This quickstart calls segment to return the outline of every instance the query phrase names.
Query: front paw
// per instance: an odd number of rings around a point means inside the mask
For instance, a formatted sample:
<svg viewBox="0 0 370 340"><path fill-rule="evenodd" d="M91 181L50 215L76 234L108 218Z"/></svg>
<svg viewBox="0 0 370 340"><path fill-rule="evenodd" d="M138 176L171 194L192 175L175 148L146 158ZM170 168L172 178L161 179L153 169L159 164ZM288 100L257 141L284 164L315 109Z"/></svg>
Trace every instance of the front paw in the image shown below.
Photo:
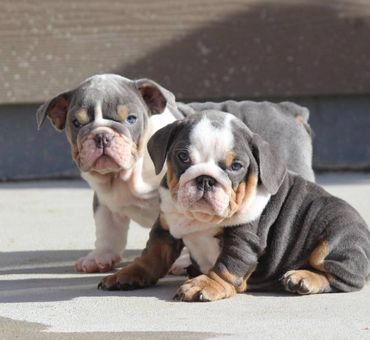
<svg viewBox="0 0 370 340"><path fill-rule="evenodd" d="M141 267L134 264L131 264L112 275L106 277L98 284L98 289L107 290L131 290L143 288L153 285L156 283L145 270Z"/></svg>
<svg viewBox="0 0 370 340"><path fill-rule="evenodd" d="M197 277L186 281L178 288L174 299L178 301L197 302L206 302L219 300L231 296L230 294L226 294L225 288L219 283L206 275L201 275Z"/></svg>
<svg viewBox="0 0 370 340"><path fill-rule="evenodd" d="M79 258L75 263L75 270L81 272L89 273L102 272L106 272L112 269L116 263L120 261L120 256L111 251L92 251L86 256Z"/></svg>

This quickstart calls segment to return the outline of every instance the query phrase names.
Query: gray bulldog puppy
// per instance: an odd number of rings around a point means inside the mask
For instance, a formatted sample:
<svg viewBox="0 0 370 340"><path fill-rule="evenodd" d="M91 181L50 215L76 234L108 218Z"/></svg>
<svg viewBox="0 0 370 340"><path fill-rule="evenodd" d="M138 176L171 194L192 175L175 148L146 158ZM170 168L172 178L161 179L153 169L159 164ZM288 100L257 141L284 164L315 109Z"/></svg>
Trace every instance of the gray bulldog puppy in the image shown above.
<svg viewBox="0 0 370 340"><path fill-rule="evenodd" d="M174 95L150 79L130 80L119 75L106 74L89 77L75 89L61 93L42 105L37 112L37 120L39 129L47 116L55 128L60 131L64 130L71 147L72 157L81 172L82 177L86 180L94 191L94 216L96 227L96 235L95 250L76 261L75 270L86 272L108 271L119 261L126 244L129 221L133 220L145 227L151 227L159 214L159 202L158 189L164 169L161 174L156 174L146 148L147 141L159 129L172 122L192 113L200 105L211 106L215 103L198 104L188 104L176 103ZM271 104L273 103L239 102L228 101L225 107L248 124L254 131L259 133L272 144L279 156L287 162L289 169L310 180L314 179L311 163L312 155L312 142L307 123L308 115L307 109L291 103ZM157 151L161 153L161 145Z"/></svg>
<svg viewBox="0 0 370 340"><path fill-rule="evenodd" d="M167 158L167 172L159 189L161 200L161 212L152 230L145 251L131 264L103 280L98 287L109 290L141 288L155 284L159 278L165 275L185 244L200 275L185 281L177 291L175 299L186 301L212 301L230 297L247 290L272 290L281 289L298 294L310 294L341 291L346 292L361 289L370 275L370 233L365 222L354 209L341 199L332 196L317 185L287 171L283 159L275 153L270 145L233 115L212 110L189 116L185 119L173 123L156 132L148 142L148 148L156 169L156 173L160 173Z"/></svg>

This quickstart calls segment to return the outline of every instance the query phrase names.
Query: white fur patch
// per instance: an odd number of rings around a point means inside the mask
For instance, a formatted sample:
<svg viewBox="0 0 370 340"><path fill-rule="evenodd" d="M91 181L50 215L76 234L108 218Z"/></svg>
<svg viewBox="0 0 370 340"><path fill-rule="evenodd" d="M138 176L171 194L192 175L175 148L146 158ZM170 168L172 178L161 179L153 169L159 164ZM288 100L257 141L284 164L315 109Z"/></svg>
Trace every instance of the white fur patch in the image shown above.
<svg viewBox="0 0 370 340"><path fill-rule="evenodd" d="M212 229L202 232L195 233L185 236L183 239L184 244L188 247L191 257L195 260L199 267L202 273L206 274L215 264L220 254L221 250L220 243L219 239L215 237L218 229Z"/></svg>
<svg viewBox="0 0 370 340"><path fill-rule="evenodd" d="M154 166L149 154L146 146L148 141L153 134L161 128L171 123L176 120L172 113L166 108L161 114L153 115L149 117L146 131L141 143L144 147L142 151L142 158L140 167L140 171L135 171L135 180L138 194L143 195L150 191L159 187L160 180L162 179L166 171L166 167L164 164L164 167L160 174L155 175Z"/></svg>
<svg viewBox="0 0 370 340"><path fill-rule="evenodd" d="M225 117L222 128L214 127L209 119L205 115L194 128L190 135L190 143L189 152L193 163L200 163L204 162L208 163L213 162L217 162L222 159L223 159L226 153L234 147L234 137L232 133L231 121L234 117L228 113Z"/></svg>
<svg viewBox="0 0 370 340"><path fill-rule="evenodd" d="M206 175L212 177L216 179L219 185L222 185L225 190L229 190L231 183L230 179L227 176L214 162L209 162L203 163L193 165L186 170L180 177L179 182L180 187L190 181L201 175Z"/></svg>
<svg viewBox="0 0 370 340"><path fill-rule="evenodd" d="M110 123L112 122L108 119L103 118L102 105L103 104L99 101L97 101L97 102L94 109L95 113L93 125L93 127L100 127L108 125L112 124Z"/></svg>
<svg viewBox="0 0 370 340"><path fill-rule="evenodd" d="M234 138L232 133L231 122L234 117L230 115L226 115L224 121L220 122L223 125L215 127L207 116L204 116L194 127L189 136L190 141L189 152L193 165L186 170L181 176L179 180L179 187L177 195L177 199L178 207L183 211L190 211L197 214L202 221L213 220L213 216L227 216L229 205L229 196L231 188L231 181L225 173L219 166L219 162L225 159L226 153L233 149L234 143ZM212 191L205 193L198 190L194 180L200 176L209 176L215 179L217 183Z"/></svg>

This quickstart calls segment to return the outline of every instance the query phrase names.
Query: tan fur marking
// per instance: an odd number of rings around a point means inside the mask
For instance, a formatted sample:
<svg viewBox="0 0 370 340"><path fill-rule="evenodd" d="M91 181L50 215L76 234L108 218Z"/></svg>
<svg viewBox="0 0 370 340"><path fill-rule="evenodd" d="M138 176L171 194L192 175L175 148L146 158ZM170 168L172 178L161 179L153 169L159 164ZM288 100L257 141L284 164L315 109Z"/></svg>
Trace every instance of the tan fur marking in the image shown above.
<svg viewBox="0 0 370 340"><path fill-rule="evenodd" d="M210 271L208 274L209 277L218 283L223 287L224 291L225 297L229 297L235 295L238 290L237 289L232 283L233 282L228 280L223 277L222 277L213 271ZM234 276L228 272L227 271L228 278L231 279L235 280L235 276Z"/></svg>
<svg viewBox="0 0 370 340"><path fill-rule="evenodd" d="M169 161L167 161L167 172L166 176L167 180L167 184L169 188L171 195L174 200L176 200L178 190L179 186L178 180L175 175L173 169L172 163Z"/></svg>
<svg viewBox="0 0 370 340"><path fill-rule="evenodd" d="M304 292L304 294L314 294L322 292L326 290L330 284L327 276L323 273L318 272L314 272L307 270L293 270L286 273L285 276L289 278L294 284L298 284L302 279L306 288L308 289L308 292Z"/></svg>
<svg viewBox="0 0 370 340"><path fill-rule="evenodd" d="M117 106L117 114L118 118L122 121L126 120L126 119L128 115L129 110L128 110L127 106L121 104Z"/></svg>
<svg viewBox="0 0 370 340"><path fill-rule="evenodd" d="M87 124L90 120L86 109L82 109L75 113L75 118L82 124Z"/></svg>
<svg viewBox="0 0 370 340"><path fill-rule="evenodd" d="M166 275L173 262L172 256L172 248L167 244L163 243L157 243L149 247L144 255L135 259L134 264L141 267L145 269L146 273L153 278L158 278L162 277Z"/></svg>
<svg viewBox="0 0 370 340"><path fill-rule="evenodd" d="M230 211L229 216L232 216L236 212L243 206L247 205L251 199L257 188L258 178L256 174L252 174L247 177L247 180L240 183L238 187L231 192L230 203Z"/></svg>
<svg viewBox="0 0 370 340"><path fill-rule="evenodd" d="M160 213L159 220L161 227L165 230L169 230L169 226L165 218L163 213Z"/></svg>
<svg viewBox="0 0 370 340"><path fill-rule="evenodd" d="M208 275L201 275L189 280L185 281L178 289L176 295L177 299L184 301L199 301L201 294L204 300L213 301L222 299L230 297L236 294L236 289L231 284L224 280L215 273L211 271Z"/></svg>
<svg viewBox="0 0 370 340"><path fill-rule="evenodd" d="M305 120L303 116L301 115L297 115L295 118L297 122L302 123L300 124L305 124Z"/></svg>
<svg viewBox="0 0 370 340"><path fill-rule="evenodd" d="M237 276L231 273L226 269L225 269L221 272L216 273L212 271L208 275L213 278L216 274L220 279L221 279L235 287L236 291L239 293L246 291L247 287L247 280L243 278Z"/></svg>
<svg viewBox="0 0 370 340"><path fill-rule="evenodd" d="M149 133L148 129L145 129L144 133L142 134L137 143L137 146L138 154L140 154L140 155L144 153L146 149L146 146L150 136L149 137Z"/></svg>
<svg viewBox="0 0 370 340"><path fill-rule="evenodd" d="M140 287L144 287L156 283L158 279L166 275L171 266L175 261L178 254L175 255L173 248L169 244L161 242L161 240L157 240L151 244L150 243L140 257L135 258L133 263L123 268L113 275L108 276L103 280L105 287L110 287L115 286L118 282L121 286L126 284L131 285L134 283Z"/></svg>
<svg viewBox="0 0 370 340"><path fill-rule="evenodd" d="M235 154L233 151L230 151L226 153L225 158L225 163L226 167L230 167L234 160L236 155Z"/></svg>
<svg viewBox="0 0 370 340"><path fill-rule="evenodd" d="M221 236L224 232L224 228L222 227L220 227L217 232L216 231L215 237Z"/></svg>
<svg viewBox="0 0 370 340"><path fill-rule="evenodd" d="M308 263L314 268L321 271L325 271L324 264L324 260L327 255L328 255L329 249L328 243L326 240L322 239L319 244L314 250L311 254L308 260Z"/></svg>
<svg viewBox="0 0 370 340"><path fill-rule="evenodd" d="M77 145L75 144L71 144L71 150L72 158L76 163L79 167L79 150Z"/></svg>

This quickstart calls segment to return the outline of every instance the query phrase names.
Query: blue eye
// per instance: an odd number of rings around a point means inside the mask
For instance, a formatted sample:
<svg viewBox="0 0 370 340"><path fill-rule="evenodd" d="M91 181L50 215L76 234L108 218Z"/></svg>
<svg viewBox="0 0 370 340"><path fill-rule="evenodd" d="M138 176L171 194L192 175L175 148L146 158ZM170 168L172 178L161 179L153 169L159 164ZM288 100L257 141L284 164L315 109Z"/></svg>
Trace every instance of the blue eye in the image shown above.
<svg viewBox="0 0 370 340"><path fill-rule="evenodd" d="M132 125L137 121L137 117L133 115L129 115L126 119L126 122L131 125Z"/></svg>
<svg viewBox="0 0 370 340"><path fill-rule="evenodd" d="M177 155L177 157L180 161L184 163L188 163L190 162L190 158L188 152L186 151L180 151Z"/></svg>
<svg viewBox="0 0 370 340"><path fill-rule="evenodd" d="M244 166L238 161L234 161L231 165L231 167L230 167L232 171L238 171Z"/></svg>
<svg viewBox="0 0 370 340"><path fill-rule="evenodd" d="M72 122L72 124L77 128L79 128L83 125L76 119L75 118Z"/></svg>

